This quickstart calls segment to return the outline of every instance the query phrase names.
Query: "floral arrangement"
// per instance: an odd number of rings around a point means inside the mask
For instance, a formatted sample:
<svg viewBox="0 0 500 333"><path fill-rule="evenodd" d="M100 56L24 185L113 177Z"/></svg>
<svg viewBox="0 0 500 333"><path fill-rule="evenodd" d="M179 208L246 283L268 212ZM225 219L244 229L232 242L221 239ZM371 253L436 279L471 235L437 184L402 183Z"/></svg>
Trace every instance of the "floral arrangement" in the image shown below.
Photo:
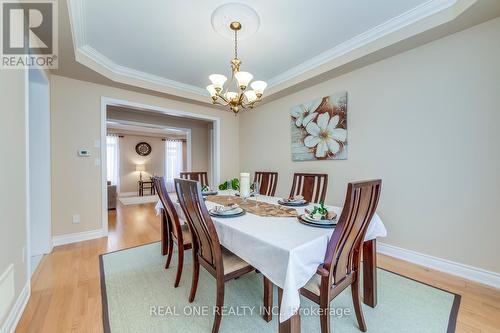
<svg viewBox="0 0 500 333"><path fill-rule="evenodd" d="M224 182L219 185L219 190L226 190L230 189L239 190L239 179L237 178L235 178Z"/></svg>
<svg viewBox="0 0 500 333"><path fill-rule="evenodd" d="M347 143L347 93L343 93L329 96L296 106L292 108L291 114L293 125L300 131L299 138L300 142L311 152L316 159L336 159L346 149ZM294 140L292 134L292 141ZM294 153L292 148L292 155Z"/></svg>

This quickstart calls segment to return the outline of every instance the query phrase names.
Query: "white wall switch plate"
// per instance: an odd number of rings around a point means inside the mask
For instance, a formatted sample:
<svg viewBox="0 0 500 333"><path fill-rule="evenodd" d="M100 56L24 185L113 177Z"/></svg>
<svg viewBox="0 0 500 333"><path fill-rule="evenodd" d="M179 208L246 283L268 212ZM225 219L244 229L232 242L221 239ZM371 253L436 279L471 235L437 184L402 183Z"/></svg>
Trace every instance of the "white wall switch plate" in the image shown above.
<svg viewBox="0 0 500 333"><path fill-rule="evenodd" d="M72 219L72 223L75 224L79 224L80 222L80 215L78 214L74 214L76 215L73 215Z"/></svg>

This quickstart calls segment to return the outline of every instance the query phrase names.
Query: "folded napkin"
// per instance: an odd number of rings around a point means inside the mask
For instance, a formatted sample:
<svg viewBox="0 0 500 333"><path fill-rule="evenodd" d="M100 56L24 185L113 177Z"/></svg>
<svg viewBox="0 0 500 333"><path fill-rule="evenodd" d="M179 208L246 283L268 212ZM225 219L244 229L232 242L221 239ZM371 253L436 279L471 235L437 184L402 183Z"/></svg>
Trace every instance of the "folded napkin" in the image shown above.
<svg viewBox="0 0 500 333"><path fill-rule="evenodd" d="M237 204L231 204L227 206L215 206L214 210L217 212L228 212L236 209L240 206Z"/></svg>
<svg viewBox="0 0 500 333"><path fill-rule="evenodd" d="M287 198L283 198L282 201L284 202L288 202L292 203L301 202L305 199L304 198L302 195L298 195L296 196Z"/></svg>

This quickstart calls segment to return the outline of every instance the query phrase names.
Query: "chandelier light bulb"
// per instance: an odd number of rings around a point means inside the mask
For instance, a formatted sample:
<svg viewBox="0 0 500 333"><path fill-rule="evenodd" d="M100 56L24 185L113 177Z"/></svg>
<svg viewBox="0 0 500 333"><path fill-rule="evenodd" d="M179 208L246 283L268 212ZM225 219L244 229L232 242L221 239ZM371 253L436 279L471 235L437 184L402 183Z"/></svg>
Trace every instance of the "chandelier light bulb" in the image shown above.
<svg viewBox="0 0 500 333"><path fill-rule="evenodd" d="M209 76L209 79L212 83L215 89L220 91L223 87L225 82L226 82L227 78L226 76L219 74L213 74Z"/></svg>
<svg viewBox="0 0 500 333"><path fill-rule="evenodd" d="M263 81L253 81L251 85L252 88L255 92L258 98L259 96L259 99L262 95L267 86L267 83Z"/></svg>
<svg viewBox="0 0 500 333"><path fill-rule="evenodd" d="M242 71L239 71L234 74L239 86L242 90L245 90L248 85L253 78L253 76L251 73Z"/></svg>

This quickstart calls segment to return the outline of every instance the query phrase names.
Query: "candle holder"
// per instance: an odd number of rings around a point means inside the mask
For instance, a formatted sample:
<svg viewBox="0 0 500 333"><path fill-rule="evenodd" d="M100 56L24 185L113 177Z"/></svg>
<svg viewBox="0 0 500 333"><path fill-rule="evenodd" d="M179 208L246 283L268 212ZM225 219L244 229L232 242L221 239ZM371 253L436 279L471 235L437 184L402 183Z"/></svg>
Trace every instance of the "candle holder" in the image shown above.
<svg viewBox="0 0 500 333"><path fill-rule="evenodd" d="M250 197L250 174L248 173L241 173L240 176L240 196L242 199L245 204L247 202L247 198Z"/></svg>

